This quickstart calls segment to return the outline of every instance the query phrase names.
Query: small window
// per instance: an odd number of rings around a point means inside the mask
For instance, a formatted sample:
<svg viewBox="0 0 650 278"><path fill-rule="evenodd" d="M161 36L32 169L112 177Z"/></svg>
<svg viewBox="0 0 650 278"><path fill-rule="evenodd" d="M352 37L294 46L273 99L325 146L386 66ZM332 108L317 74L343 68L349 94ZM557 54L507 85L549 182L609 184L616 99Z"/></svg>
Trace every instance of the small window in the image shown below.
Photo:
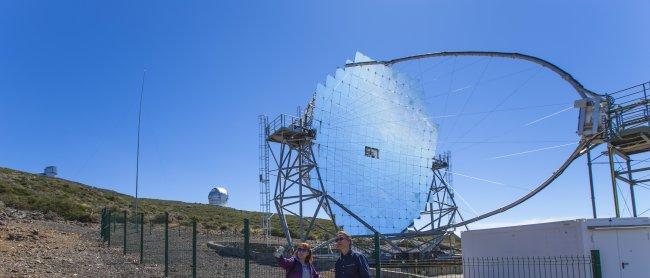
<svg viewBox="0 0 650 278"><path fill-rule="evenodd" d="M377 159L379 158L379 150L376 148L374 148L366 146L365 149L365 156Z"/></svg>

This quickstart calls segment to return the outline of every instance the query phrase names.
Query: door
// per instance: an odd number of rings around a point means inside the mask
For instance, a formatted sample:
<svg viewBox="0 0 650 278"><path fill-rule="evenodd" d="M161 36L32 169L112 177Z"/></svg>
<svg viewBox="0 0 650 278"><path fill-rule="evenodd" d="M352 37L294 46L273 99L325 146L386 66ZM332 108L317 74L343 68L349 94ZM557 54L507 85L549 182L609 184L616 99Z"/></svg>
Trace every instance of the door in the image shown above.
<svg viewBox="0 0 650 278"><path fill-rule="evenodd" d="M619 248L621 271L621 277L626 278L647 277L650 273L650 229L619 229L618 232Z"/></svg>
<svg viewBox="0 0 650 278"><path fill-rule="evenodd" d="M594 249L600 250L601 258L601 268L603 277L622 278L632 278L649 277L650 269L650 228L614 228L612 229L597 229L592 234Z"/></svg>
<svg viewBox="0 0 650 278"><path fill-rule="evenodd" d="M594 245L594 249L600 250L602 277L613 278L622 278L622 275L620 265L620 260L618 244L618 235L616 229L599 229L593 231L592 238Z"/></svg>

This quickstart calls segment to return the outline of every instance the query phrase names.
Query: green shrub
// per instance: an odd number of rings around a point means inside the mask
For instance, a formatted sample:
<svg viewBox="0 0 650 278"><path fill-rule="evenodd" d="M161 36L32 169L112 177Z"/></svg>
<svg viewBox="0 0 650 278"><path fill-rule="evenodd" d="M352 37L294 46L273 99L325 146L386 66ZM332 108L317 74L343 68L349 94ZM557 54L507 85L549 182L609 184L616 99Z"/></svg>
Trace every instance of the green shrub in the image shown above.
<svg viewBox="0 0 650 278"><path fill-rule="evenodd" d="M35 175L4 168L0 168L0 198L7 206L25 210L51 211L56 213L65 219L86 222L97 222L99 218L99 211L104 207L114 212L113 216L121 219L123 210L133 211L133 197L108 190L90 187L68 181ZM141 199L140 204L140 211L145 213L145 217L155 224L162 224L165 220L164 211L170 212L170 222L187 225L192 219L196 219L206 229L218 229L224 231L241 231L244 217L250 219L251 230L261 229L260 224L261 215L256 212L251 212L202 204L193 204L176 201L172 201L149 199ZM298 218L291 216L287 216L287 221L294 237L298 235ZM284 235L279 224L278 217L273 217L271 235L283 237ZM322 231L315 230L310 238L324 238ZM317 220L323 228L330 225L327 220Z"/></svg>

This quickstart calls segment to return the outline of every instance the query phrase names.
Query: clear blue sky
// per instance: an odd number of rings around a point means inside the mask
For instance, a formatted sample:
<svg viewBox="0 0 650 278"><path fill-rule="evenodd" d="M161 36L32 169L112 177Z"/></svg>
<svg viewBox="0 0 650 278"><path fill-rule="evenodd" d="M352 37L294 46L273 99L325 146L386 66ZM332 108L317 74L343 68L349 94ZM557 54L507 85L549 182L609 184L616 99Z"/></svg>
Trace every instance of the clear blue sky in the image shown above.
<svg viewBox="0 0 650 278"><path fill-rule="evenodd" d="M138 95L143 67L148 69L143 110L141 176L141 196L204 203L212 185L225 185L231 192L231 206L252 211L259 208L257 176L258 158L257 114L293 113L297 105L304 105L318 83L358 51L379 59L444 50L488 50L522 52L543 57L565 68L589 88L599 92L608 92L650 80L649 1L628 1L609 4L603 1L490 1L391 1L324 1L320 3L297 1L120 1L102 2L80 1L3 1L0 5L0 166L39 173L45 165L57 165L62 178L133 194ZM457 172L528 188L554 171L572 147L554 149L528 161L505 160L497 170L489 157L560 144L551 142L538 145L491 147L454 158ZM588 217L590 213L584 164L581 160L558 184L525 206L486 222L506 223L567 217ZM512 199L526 191L455 177L459 193L480 213ZM568 106L576 97L566 85L551 75L543 72L531 87L539 94L514 100L507 107L564 103ZM541 129L567 142L575 141L575 110L554 117ZM610 190L603 169L597 189L603 216L611 214ZM565 108L561 105L527 115L512 113L507 118L529 121ZM466 79L441 80L440 87L461 88L474 82L469 72ZM444 115L439 102L430 107L433 115ZM540 97L544 93L560 89L562 94ZM479 61L473 69L480 72L485 61ZM527 77L526 73L510 84L517 84ZM442 133L448 124L440 121ZM650 208L647 200L641 210Z"/></svg>

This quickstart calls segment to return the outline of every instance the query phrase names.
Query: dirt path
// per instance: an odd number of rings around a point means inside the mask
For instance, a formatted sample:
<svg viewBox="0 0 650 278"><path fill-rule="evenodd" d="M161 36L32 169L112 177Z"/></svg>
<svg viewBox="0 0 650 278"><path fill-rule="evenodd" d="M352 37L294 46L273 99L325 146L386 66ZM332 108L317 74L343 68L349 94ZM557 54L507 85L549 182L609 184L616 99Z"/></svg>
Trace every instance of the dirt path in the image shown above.
<svg viewBox="0 0 650 278"><path fill-rule="evenodd" d="M138 265L135 257L122 255L121 249L103 247L98 238L98 228L97 224L90 225L81 223L52 220L45 220L42 214L14 210L10 208L0 209L0 267L0 277L161 277L162 267L158 265Z"/></svg>

